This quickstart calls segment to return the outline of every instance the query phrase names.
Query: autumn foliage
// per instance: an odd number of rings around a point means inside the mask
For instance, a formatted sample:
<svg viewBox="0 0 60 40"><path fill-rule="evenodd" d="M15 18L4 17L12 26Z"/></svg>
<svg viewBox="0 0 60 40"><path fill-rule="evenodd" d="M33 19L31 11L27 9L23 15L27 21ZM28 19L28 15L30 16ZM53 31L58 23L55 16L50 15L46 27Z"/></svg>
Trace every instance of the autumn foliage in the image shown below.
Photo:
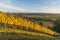
<svg viewBox="0 0 60 40"><path fill-rule="evenodd" d="M24 19L19 16L15 17L13 14L9 15L6 14L2 12L0 12L0 23L4 23L6 25L7 24L12 25L16 25L25 27L27 30L29 28L35 30L46 33L51 35L55 35L57 33L53 31L44 27L42 27L36 23L35 23L31 21L26 20L28 19Z"/></svg>

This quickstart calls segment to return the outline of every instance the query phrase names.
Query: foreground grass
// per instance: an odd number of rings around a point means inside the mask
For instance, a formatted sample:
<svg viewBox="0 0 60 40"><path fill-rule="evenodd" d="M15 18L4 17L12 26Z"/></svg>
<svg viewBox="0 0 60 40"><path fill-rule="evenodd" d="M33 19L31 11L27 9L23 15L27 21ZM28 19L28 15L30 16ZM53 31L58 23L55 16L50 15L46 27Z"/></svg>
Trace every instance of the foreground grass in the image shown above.
<svg viewBox="0 0 60 40"><path fill-rule="evenodd" d="M20 30L7 28L2 27L1 29L0 27L0 36L1 40L4 38L7 40L56 40L55 37L53 37L49 35L39 33L26 31L24 30Z"/></svg>
<svg viewBox="0 0 60 40"><path fill-rule="evenodd" d="M23 30L14 29L8 28L5 29L3 26L0 30L0 32L11 33L23 34L33 35L42 36L47 36L51 38L55 38L54 37L44 34L41 33L31 32Z"/></svg>
<svg viewBox="0 0 60 40"><path fill-rule="evenodd" d="M22 30L20 29L21 30L10 28L4 27L0 27L0 40L60 40L60 37L55 37L45 34L34 32Z"/></svg>

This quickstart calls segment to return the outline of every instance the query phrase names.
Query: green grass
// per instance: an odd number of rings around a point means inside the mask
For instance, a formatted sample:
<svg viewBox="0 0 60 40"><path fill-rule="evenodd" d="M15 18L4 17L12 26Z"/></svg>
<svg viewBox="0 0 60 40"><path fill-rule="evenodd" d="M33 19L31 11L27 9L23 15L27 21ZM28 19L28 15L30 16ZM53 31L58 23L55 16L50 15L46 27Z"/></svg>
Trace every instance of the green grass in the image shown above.
<svg viewBox="0 0 60 40"><path fill-rule="evenodd" d="M7 40L19 40L17 39L22 40L48 40L56 38L49 35L45 34L44 34L33 32L26 31L24 30L20 30L8 28L5 29L3 26L1 29L0 27L0 36L1 40L4 38Z"/></svg>
<svg viewBox="0 0 60 40"><path fill-rule="evenodd" d="M44 36L53 37L48 35L45 34L33 32L31 32L23 30L14 29L8 28L5 29L3 26L0 30L0 32L12 33L23 34L35 35Z"/></svg>
<svg viewBox="0 0 60 40"><path fill-rule="evenodd" d="M59 40L60 38L60 37L56 37L49 35L40 33L28 31L15 29L11 28L6 28L8 27L4 28L6 27L0 27L0 39L3 40L57 40L58 39Z"/></svg>

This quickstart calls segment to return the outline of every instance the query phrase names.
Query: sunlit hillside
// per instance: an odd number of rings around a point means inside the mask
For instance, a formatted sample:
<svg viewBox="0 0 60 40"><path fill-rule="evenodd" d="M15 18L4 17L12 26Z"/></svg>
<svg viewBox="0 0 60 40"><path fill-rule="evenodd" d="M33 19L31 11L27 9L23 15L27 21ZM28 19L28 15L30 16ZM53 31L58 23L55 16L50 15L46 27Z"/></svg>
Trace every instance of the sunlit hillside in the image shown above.
<svg viewBox="0 0 60 40"><path fill-rule="evenodd" d="M39 25L35 23L22 18L18 16L19 17L14 17L14 15L10 14L12 15L3 14L5 13L0 13L0 23L4 23L5 26L7 24L12 25L16 25L26 27L24 28L28 30L28 28L39 31L52 35L55 35L57 33L44 27L42 27Z"/></svg>
<svg viewBox="0 0 60 40"><path fill-rule="evenodd" d="M44 36L47 37L45 36L52 38L54 38L51 36L54 36L58 34L60 34L47 28L40 25L36 23L23 18L24 17L16 16L15 16L12 14L0 12L0 33L5 33L3 34L10 33L16 33L21 35L22 34L26 34L34 36L36 35L38 36L41 35L39 36ZM49 35L50 35L50 36L49 37Z"/></svg>

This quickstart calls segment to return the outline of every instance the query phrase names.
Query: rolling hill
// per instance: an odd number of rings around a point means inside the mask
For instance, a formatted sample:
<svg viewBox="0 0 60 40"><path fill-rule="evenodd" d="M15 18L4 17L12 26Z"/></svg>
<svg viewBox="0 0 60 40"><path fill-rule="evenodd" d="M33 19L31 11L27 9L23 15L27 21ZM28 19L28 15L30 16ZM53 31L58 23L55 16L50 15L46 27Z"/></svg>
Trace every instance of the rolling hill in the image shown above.
<svg viewBox="0 0 60 40"><path fill-rule="evenodd" d="M4 34L4 36L9 34L12 36L11 34L13 33L14 36L14 34L17 35L17 34L22 35L22 34L25 35L26 37L28 37L28 35L33 35L31 36L33 38L32 36L35 36L38 37L38 40L40 38L43 40L44 38L43 37L48 37L46 38L47 39L49 38L50 39L50 38L53 38L52 36L59 34L60 34L47 28L44 27L41 27L41 25L38 24L31 21L28 21L27 19L24 19L19 16L15 16L16 15L10 14L10 15L4 13L6 13L0 12L0 27L1 29L0 29L0 33ZM41 36L42 36L42 39ZM6 33L8 33L6 34ZM49 36L49 35L51 35ZM39 37L38 36L39 36ZM23 38L22 38L23 39Z"/></svg>

